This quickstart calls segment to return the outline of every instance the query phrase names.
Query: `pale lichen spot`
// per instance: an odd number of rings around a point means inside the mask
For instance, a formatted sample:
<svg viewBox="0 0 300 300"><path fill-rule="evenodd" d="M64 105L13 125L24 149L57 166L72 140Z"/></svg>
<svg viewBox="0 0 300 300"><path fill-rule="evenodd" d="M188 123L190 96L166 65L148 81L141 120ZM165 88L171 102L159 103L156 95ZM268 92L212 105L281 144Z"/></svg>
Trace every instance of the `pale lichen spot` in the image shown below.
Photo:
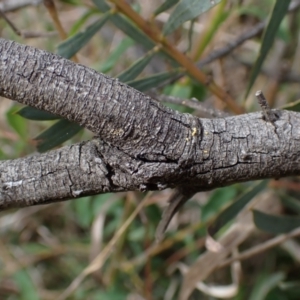
<svg viewBox="0 0 300 300"><path fill-rule="evenodd" d="M76 191L72 191L72 195L75 197L79 196L83 191L84 190L74 190Z"/></svg>
<svg viewBox="0 0 300 300"><path fill-rule="evenodd" d="M195 136L197 132L197 128L195 126L192 131L192 136Z"/></svg>
<svg viewBox="0 0 300 300"><path fill-rule="evenodd" d="M3 185L4 189L9 189L13 187L16 187L22 185L23 181L24 180L20 180L18 181L4 182Z"/></svg>
<svg viewBox="0 0 300 300"><path fill-rule="evenodd" d="M114 136L116 136L120 137L124 134L124 130L121 128L117 129L113 129L109 132Z"/></svg>

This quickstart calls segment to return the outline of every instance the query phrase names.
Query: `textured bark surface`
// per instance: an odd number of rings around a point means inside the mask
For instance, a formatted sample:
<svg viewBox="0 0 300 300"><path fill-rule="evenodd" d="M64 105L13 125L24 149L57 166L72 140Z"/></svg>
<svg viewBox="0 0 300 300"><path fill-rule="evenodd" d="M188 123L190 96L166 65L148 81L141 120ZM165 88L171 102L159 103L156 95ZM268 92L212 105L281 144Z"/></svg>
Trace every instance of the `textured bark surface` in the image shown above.
<svg viewBox="0 0 300 300"><path fill-rule="evenodd" d="M9 41L0 39L0 95L34 107L48 111L78 123L94 132L100 138L88 142L66 147L46 153L9 161L0 162L0 208L24 206L58 201L97 193L133 190L160 190L168 187L189 186L203 191L237 182L266 178L276 178L300 174L300 113L285 111L277 111L279 118L272 124L263 120L261 112L216 119L200 119L188 114L182 114L165 107L156 101L128 86L84 66L77 64L53 54Z"/></svg>

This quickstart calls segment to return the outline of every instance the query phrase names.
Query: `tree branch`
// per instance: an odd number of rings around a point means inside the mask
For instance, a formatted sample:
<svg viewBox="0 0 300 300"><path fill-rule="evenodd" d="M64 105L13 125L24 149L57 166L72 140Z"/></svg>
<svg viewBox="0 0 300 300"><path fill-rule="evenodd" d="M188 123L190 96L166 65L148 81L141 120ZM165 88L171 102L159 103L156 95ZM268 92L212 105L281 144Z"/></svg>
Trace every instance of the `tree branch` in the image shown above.
<svg viewBox="0 0 300 300"><path fill-rule="evenodd" d="M183 186L206 190L244 181L287 176L300 174L300 113L286 111L276 111L277 119L272 123L265 121L261 112L216 119L200 119L188 114L181 114L163 106L156 101L126 85L88 68L47 52L0 39L0 95L34 107L48 111L76 122L90 129L101 138L51 151L45 154L37 154L29 157L0 162L0 209L47 203L99 193L133 190L160 190L165 188Z"/></svg>

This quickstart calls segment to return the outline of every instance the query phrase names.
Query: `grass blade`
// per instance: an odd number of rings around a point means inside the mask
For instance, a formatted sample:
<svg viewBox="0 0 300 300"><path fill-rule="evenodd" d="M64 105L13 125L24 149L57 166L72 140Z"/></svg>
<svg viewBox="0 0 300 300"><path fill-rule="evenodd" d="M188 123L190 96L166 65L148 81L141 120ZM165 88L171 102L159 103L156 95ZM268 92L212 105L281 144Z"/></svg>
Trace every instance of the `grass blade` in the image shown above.
<svg viewBox="0 0 300 300"><path fill-rule="evenodd" d="M257 77L260 72L261 68L266 57L273 44L276 35L280 24L286 13L290 4L290 0L283 1L281 0L276 0L270 19L263 36L262 40L261 49L260 47L259 55L255 63L251 73L249 83L247 88L246 97L247 97Z"/></svg>

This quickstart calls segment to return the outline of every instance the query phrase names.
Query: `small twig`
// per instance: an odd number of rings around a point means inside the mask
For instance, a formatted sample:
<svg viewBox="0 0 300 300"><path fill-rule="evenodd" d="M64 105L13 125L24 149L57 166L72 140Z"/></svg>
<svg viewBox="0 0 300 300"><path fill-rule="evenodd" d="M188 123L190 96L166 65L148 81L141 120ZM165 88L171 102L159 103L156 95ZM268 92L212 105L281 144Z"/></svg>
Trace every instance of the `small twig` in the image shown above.
<svg viewBox="0 0 300 300"><path fill-rule="evenodd" d="M48 37L56 35L56 32L37 32L29 31L19 30L12 21L8 18L4 12L0 9L0 17L2 17L10 27L16 35L20 36L24 38L33 38L44 37Z"/></svg>
<svg viewBox="0 0 300 300"><path fill-rule="evenodd" d="M55 4L53 0L44 0L43 2L45 7L46 7L51 17L55 27L58 32L60 37L62 40L66 40L67 38L68 37L66 32L63 27L56 9ZM79 63L79 61L76 55L75 54L72 58L73 61L77 63Z"/></svg>
<svg viewBox="0 0 300 300"><path fill-rule="evenodd" d="M21 36L24 38L43 38L52 37L57 35L57 32L53 31L49 32L41 32L29 31L25 31L21 30Z"/></svg>
<svg viewBox="0 0 300 300"><path fill-rule="evenodd" d="M237 37L237 39L229 43L223 47L214 51L213 51L207 56L203 59L200 60L196 65L200 68L207 64L211 63L213 61L221 58L229 54L235 49L241 45L246 41L256 36L262 32L266 24L265 22L260 22L249 31L249 29L247 32L243 32L240 36Z"/></svg>
<svg viewBox="0 0 300 300"><path fill-rule="evenodd" d="M282 74L280 74L279 79L281 83L299 83L300 81L300 76L294 72L287 73L287 70L281 70ZM240 64L249 68L252 68L254 63L254 61L242 59L238 55L232 54L232 58L237 62ZM270 78L278 78L278 73L274 73L274 71L269 68L268 69L264 67L263 67L260 72L262 74Z"/></svg>
<svg viewBox="0 0 300 300"><path fill-rule="evenodd" d="M5 12L2 12L1 8L0 11L0 15L6 22L11 28L18 36L22 36L22 34L20 30L16 27L4 13Z"/></svg>
<svg viewBox="0 0 300 300"><path fill-rule="evenodd" d="M265 26L265 22L261 22L254 27L249 31L248 30L245 34L244 32L235 40L221 48L217 49L216 50L211 52L208 56L203 59L202 59L195 65L199 68L203 68L206 65L229 54L235 49L241 45L246 41L254 37L263 31L263 30ZM180 74L173 77L162 85L163 86L170 83L178 80L184 76L184 74Z"/></svg>
<svg viewBox="0 0 300 300"><path fill-rule="evenodd" d="M276 111L271 110L265 97L263 93L260 90L256 92L255 95L257 98L260 105L262 109L263 115L264 120L268 122L273 123L278 119L278 117L275 112Z"/></svg>
<svg viewBox="0 0 300 300"><path fill-rule="evenodd" d="M227 113L216 109L212 109L205 107L203 103L199 102L198 100L194 98L190 99L184 99L177 97L166 95L157 95L157 94L153 96L154 98L161 102L165 102L175 104L183 105L187 107L192 108L198 111L204 117L213 118L217 118L229 116Z"/></svg>
<svg viewBox="0 0 300 300"><path fill-rule="evenodd" d="M236 261L239 261L247 259L253 256L265 251L278 245L284 242L289 239L296 237L300 235L300 228L297 228L289 233L280 235L274 238L269 240L262 244L260 244L251 248L250 249L243 252L236 256L230 258L221 263L218 267L218 268L222 268L227 266Z"/></svg>

